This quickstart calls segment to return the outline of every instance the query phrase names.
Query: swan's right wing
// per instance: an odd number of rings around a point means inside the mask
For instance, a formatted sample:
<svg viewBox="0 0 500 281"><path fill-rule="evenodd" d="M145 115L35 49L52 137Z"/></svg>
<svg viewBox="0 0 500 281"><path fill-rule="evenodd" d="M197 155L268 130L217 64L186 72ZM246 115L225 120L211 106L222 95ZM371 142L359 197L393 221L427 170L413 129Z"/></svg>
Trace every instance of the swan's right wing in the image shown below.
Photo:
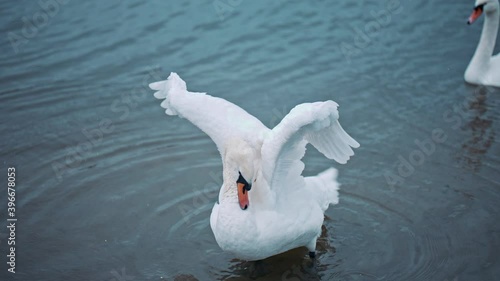
<svg viewBox="0 0 500 281"><path fill-rule="evenodd" d="M166 109L166 115L177 115L182 118L186 118L209 136L215 143L222 156L224 155L227 142L237 138L246 140L249 144L255 144L260 139L264 137L264 135L269 129L261 123L258 119L251 115L241 108L230 102L221 98L214 97L204 93L196 93L187 91L186 83L175 73L171 73L167 80L156 82L149 85L151 89L158 91L153 94L158 99L163 99L161 106Z"/></svg>
<svg viewBox="0 0 500 281"><path fill-rule="evenodd" d="M321 102L300 104L293 109L284 118L271 132L264 142L262 147L263 173L271 188L275 190L286 188L300 181L301 175L304 165L301 160L305 153L307 143L311 143L312 145L329 159L333 159L340 163L345 163L354 153L352 149L360 146L357 142L345 132L338 121L339 115L337 108L338 104L332 101Z"/></svg>

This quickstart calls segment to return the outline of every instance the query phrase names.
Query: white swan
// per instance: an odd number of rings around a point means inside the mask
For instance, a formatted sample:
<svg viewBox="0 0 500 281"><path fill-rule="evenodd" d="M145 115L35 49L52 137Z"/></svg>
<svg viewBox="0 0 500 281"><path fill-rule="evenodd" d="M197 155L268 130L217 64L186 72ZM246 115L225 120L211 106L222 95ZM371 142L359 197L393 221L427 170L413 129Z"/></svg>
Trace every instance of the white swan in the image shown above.
<svg viewBox="0 0 500 281"><path fill-rule="evenodd" d="M497 36L500 17L499 16L499 5L498 0L476 0L475 6L474 10L468 20L468 24L472 24L484 11L485 15L485 20L480 40L474 55L469 65L466 70L464 77L466 82L476 84L491 86L500 87L500 55L492 56L493 54Z"/></svg>
<svg viewBox="0 0 500 281"><path fill-rule="evenodd" d="M218 244L223 250L233 253L236 257L250 261L263 259L298 247L307 246L313 259L315 254L316 240L320 234L325 212L329 205L338 203L338 185L336 181L337 171L331 168L313 177L301 177L304 165L301 159L305 155L306 144L310 143L327 157L344 164L354 153L351 147L359 147L358 143L345 132L338 121L339 116L336 103L332 101L300 104L293 109L274 129L270 130L257 119L239 107L225 100L202 93L187 92L186 83L175 73L171 73L167 80L150 84L150 88L158 91L153 95L159 99L163 99L161 106L166 109L166 114L179 116L187 119L206 133L215 142L223 160L223 184L220 191L218 201L213 208L210 219L210 224Z"/></svg>

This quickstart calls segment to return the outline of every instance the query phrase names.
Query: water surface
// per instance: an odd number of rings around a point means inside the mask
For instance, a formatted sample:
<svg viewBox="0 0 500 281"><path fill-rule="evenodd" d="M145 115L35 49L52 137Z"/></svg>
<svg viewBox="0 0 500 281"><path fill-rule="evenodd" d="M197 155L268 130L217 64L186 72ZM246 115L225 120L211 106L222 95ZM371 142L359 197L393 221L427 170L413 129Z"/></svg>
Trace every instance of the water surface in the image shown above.
<svg viewBox="0 0 500 281"><path fill-rule="evenodd" d="M206 92L233 101L272 128L295 104L332 99L340 104L341 124L362 145L347 165L337 165L310 147L305 158L305 175L313 175L333 165L340 170L341 202L327 211L315 269L309 269L305 249L298 249L265 261L271 271L257 280L497 280L500 273L500 229L499 222L500 201L499 89L464 84L463 74L477 44L483 19L469 27L465 23L474 1L401 1L395 10L384 1L229 1L234 7L225 6L226 14L221 17L211 1L71 1L58 7L15 52L8 33L23 34L23 16L31 20L42 9L36 1L1 1L0 53L1 171L12 165L17 168L17 274L6 274L6 227L0 228L0 280L250 280L252 265L223 252L217 245L209 226L209 217L221 180L221 159L212 140L184 119L166 116L145 85L176 70L187 82L189 90ZM6 192L1 193L0 221L6 221ZM372 15L389 10L390 17L381 18L378 28ZM366 40L355 31L367 28L373 31Z"/></svg>

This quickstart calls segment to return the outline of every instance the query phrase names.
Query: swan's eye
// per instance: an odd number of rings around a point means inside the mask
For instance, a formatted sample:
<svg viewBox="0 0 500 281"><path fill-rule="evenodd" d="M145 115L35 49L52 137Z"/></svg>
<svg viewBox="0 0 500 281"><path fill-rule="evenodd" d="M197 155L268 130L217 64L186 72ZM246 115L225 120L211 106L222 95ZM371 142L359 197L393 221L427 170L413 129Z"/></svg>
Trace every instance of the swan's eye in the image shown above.
<svg viewBox="0 0 500 281"><path fill-rule="evenodd" d="M481 4L475 7L474 9L475 11L479 10L483 11L484 7L486 4L486 3L482 4Z"/></svg>

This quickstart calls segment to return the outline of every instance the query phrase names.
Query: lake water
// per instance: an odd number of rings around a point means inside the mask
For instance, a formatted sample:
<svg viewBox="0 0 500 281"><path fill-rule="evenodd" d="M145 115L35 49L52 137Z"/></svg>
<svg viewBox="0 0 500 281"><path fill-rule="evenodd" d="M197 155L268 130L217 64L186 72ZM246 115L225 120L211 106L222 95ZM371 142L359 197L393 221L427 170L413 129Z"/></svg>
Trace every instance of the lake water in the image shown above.
<svg viewBox="0 0 500 281"><path fill-rule="evenodd" d="M192 91L206 92L233 101L272 128L295 104L332 99L340 104L341 125L362 145L347 165L337 165L310 147L305 158L305 175L313 175L333 165L339 169L340 203L327 210L323 236L318 243L318 263L310 269L305 249L299 249L265 260L269 272L256 280L498 280L500 275L500 143L500 89L467 85L462 76L476 47L484 18L471 26L465 25L474 1L300 1L296 0L168 1L62 1L49 7L48 15L36 1L0 1L0 54L1 170L6 184L7 167L16 167L16 274L7 273L7 227L0 227L0 280L250 280L253 264L235 259L217 246L209 225L209 217L221 180L221 160L213 141L184 119L166 116L146 84L167 76L172 71L178 72ZM0 193L0 222L7 225L7 187Z"/></svg>

